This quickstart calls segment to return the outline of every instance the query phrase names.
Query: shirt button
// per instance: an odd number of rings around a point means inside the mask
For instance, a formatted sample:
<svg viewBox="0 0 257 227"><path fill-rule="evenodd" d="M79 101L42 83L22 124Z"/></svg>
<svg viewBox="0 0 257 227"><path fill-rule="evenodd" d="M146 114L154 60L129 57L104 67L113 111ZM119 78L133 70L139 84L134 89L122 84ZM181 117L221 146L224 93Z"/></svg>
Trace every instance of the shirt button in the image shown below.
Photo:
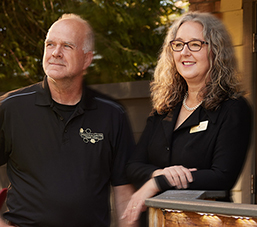
<svg viewBox="0 0 257 227"><path fill-rule="evenodd" d="M169 151L171 149L168 147L166 147L166 150Z"/></svg>
<svg viewBox="0 0 257 227"><path fill-rule="evenodd" d="M66 129L63 131L66 133L69 131Z"/></svg>

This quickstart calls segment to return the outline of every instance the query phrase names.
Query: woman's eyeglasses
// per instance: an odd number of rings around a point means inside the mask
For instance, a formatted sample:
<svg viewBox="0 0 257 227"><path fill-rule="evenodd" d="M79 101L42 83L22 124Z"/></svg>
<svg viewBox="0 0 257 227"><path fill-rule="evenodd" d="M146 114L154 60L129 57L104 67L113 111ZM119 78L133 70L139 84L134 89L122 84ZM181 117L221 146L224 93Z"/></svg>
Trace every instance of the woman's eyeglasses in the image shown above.
<svg viewBox="0 0 257 227"><path fill-rule="evenodd" d="M194 40L187 42L180 41L176 40L172 40L171 42L170 40L170 44L173 51L178 52L182 51L185 45L187 45L188 49L193 52L196 52L201 50L203 44L208 44L208 42L199 40Z"/></svg>

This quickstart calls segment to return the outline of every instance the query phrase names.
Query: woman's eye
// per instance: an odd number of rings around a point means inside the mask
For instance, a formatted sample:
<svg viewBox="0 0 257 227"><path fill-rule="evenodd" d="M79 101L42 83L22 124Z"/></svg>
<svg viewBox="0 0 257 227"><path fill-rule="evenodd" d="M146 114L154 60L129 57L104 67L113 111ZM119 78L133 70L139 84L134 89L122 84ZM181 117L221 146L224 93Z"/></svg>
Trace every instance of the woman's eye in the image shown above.
<svg viewBox="0 0 257 227"><path fill-rule="evenodd" d="M182 47L184 45L182 43L178 43L177 42L176 47Z"/></svg>
<svg viewBox="0 0 257 227"><path fill-rule="evenodd" d="M200 47L201 46L198 42L194 42L190 44L192 45L190 46L196 47Z"/></svg>

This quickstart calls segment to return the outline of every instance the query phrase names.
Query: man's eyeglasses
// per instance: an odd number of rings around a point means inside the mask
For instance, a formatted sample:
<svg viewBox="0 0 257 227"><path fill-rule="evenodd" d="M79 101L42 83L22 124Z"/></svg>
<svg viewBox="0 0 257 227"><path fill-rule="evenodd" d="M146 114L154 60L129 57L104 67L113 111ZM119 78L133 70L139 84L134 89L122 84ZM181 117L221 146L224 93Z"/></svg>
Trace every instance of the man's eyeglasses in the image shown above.
<svg viewBox="0 0 257 227"><path fill-rule="evenodd" d="M193 52L196 52L201 50L203 44L208 44L208 42L199 40L194 40L187 42L180 41L176 40L172 40L171 42L170 40L170 44L173 51L178 52L182 51L185 45L187 45L188 49Z"/></svg>

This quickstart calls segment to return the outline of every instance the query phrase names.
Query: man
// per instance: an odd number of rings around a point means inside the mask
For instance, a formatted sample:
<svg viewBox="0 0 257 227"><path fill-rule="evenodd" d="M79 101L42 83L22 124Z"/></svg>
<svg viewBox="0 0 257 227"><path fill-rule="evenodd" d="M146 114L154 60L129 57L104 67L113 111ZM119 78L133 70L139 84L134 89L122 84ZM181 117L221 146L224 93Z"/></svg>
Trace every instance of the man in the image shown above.
<svg viewBox="0 0 257 227"><path fill-rule="evenodd" d="M4 220L0 220L0 227L9 226L32 227L102 227L110 226L110 209L109 205L110 183L113 187L115 203L117 210L118 217L121 216L133 191L125 175L125 165L134 147L134 142L125 112L120 105L104 96L86 87L83 82L83 76L93 57L93 33L89 24L78 16L73 14L66 14L50 27L45 42L43 61L43 66L46 76L43 82L6 94L1 98L0 115L0 165L7 163L8 176L11 183L8 193L7 204L9 211L4 214ZM119 226L126 226L126 222L119 219Z"/></svg>

